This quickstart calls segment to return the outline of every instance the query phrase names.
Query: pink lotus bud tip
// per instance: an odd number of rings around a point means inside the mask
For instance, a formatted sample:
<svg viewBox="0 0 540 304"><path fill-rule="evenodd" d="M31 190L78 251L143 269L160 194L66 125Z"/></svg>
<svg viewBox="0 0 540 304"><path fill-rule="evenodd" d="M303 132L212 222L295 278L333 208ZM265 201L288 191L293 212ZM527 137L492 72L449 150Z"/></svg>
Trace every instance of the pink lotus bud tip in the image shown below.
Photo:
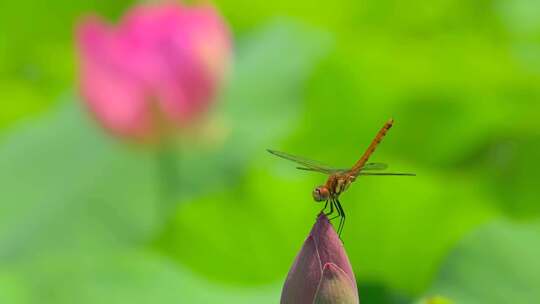
<svg viewBox="0 0 540 304"><path fill-rule="evenodd" d="M281 304L290 303L300 304L305 303L359 303L355 278L349 261L342 244L333 227L326 216L321 213L305 241L290 270L283 288L281 300Z"/></svg>

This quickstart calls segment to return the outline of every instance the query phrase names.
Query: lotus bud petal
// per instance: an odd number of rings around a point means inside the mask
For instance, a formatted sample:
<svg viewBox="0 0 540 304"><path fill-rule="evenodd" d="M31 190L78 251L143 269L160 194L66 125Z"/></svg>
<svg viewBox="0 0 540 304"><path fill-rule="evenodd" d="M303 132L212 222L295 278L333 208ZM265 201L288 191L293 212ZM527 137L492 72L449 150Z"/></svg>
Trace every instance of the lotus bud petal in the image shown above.
<svg viewBox="0 0 540 304"><path fill-rule="evenodd" d="M289 272L282 291L281 304L341 303L359 303L358 293L354 274L342 243L328 219L324 214L320 214Z"/></svg>

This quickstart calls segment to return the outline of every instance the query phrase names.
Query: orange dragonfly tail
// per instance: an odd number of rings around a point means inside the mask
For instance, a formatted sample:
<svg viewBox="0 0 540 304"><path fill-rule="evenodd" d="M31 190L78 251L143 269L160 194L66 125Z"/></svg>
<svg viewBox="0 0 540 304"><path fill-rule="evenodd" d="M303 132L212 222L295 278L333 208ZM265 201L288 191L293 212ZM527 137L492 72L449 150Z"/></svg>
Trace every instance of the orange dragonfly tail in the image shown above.
<svg viewBox="0 0 540 304"><path fill-rule="evenodd" d="M358 175L359 171L364 167L370 157L393 124L394 120L390 118L379 131L367 149L359 160L355 164L350 171L352 175Z"/></svg>

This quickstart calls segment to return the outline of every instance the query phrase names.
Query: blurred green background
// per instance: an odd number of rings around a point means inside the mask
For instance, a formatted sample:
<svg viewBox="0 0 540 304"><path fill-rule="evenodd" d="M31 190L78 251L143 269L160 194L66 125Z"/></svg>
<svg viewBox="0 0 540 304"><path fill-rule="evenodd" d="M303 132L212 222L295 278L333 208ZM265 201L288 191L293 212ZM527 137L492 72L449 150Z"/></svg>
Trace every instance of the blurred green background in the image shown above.
<svg viewBox="0 0 540 304"><path fill-rule="evenodd" d="M76 73L73 27L78 17L93 11L115 22L133 1L1 1L0 19L0 303L278 303L282 283L321 206L311 201L311 189L324 181L324 176L295 170L294 165L271 156L264 149L274 148L344 167L356 161L385 120L393 116L396 124L371 160L389 163L392 170L418 173L416 178L362 177L341 199L348 216L343 238L358 281L362 303L414 303L438 295L459 303L536 303L540 297L540 192L540 29L540 2L532 0L343 1L259 1L220 0L215 2L231 26L235 36L235 61L232 76L212 115L213 128L197 141L182 141L177 155L179 178L176 184L178 197L165 206L159 195L159 172L154 152L111 139L88 116L75 93Z"/></svg>

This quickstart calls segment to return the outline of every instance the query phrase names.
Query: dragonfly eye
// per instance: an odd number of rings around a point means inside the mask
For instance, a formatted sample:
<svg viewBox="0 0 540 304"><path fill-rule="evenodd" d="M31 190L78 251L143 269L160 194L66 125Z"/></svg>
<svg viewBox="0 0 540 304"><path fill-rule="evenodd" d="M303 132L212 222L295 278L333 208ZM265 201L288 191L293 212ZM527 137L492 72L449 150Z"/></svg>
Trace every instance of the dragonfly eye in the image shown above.
<svg viewBox="0 0 540 304"><path fill-rule="evenodd" d="M326 192L321 190L321 187L319 186L313 190L313 196L314 200L318 202L326 200L327 198Z"/></svg>

